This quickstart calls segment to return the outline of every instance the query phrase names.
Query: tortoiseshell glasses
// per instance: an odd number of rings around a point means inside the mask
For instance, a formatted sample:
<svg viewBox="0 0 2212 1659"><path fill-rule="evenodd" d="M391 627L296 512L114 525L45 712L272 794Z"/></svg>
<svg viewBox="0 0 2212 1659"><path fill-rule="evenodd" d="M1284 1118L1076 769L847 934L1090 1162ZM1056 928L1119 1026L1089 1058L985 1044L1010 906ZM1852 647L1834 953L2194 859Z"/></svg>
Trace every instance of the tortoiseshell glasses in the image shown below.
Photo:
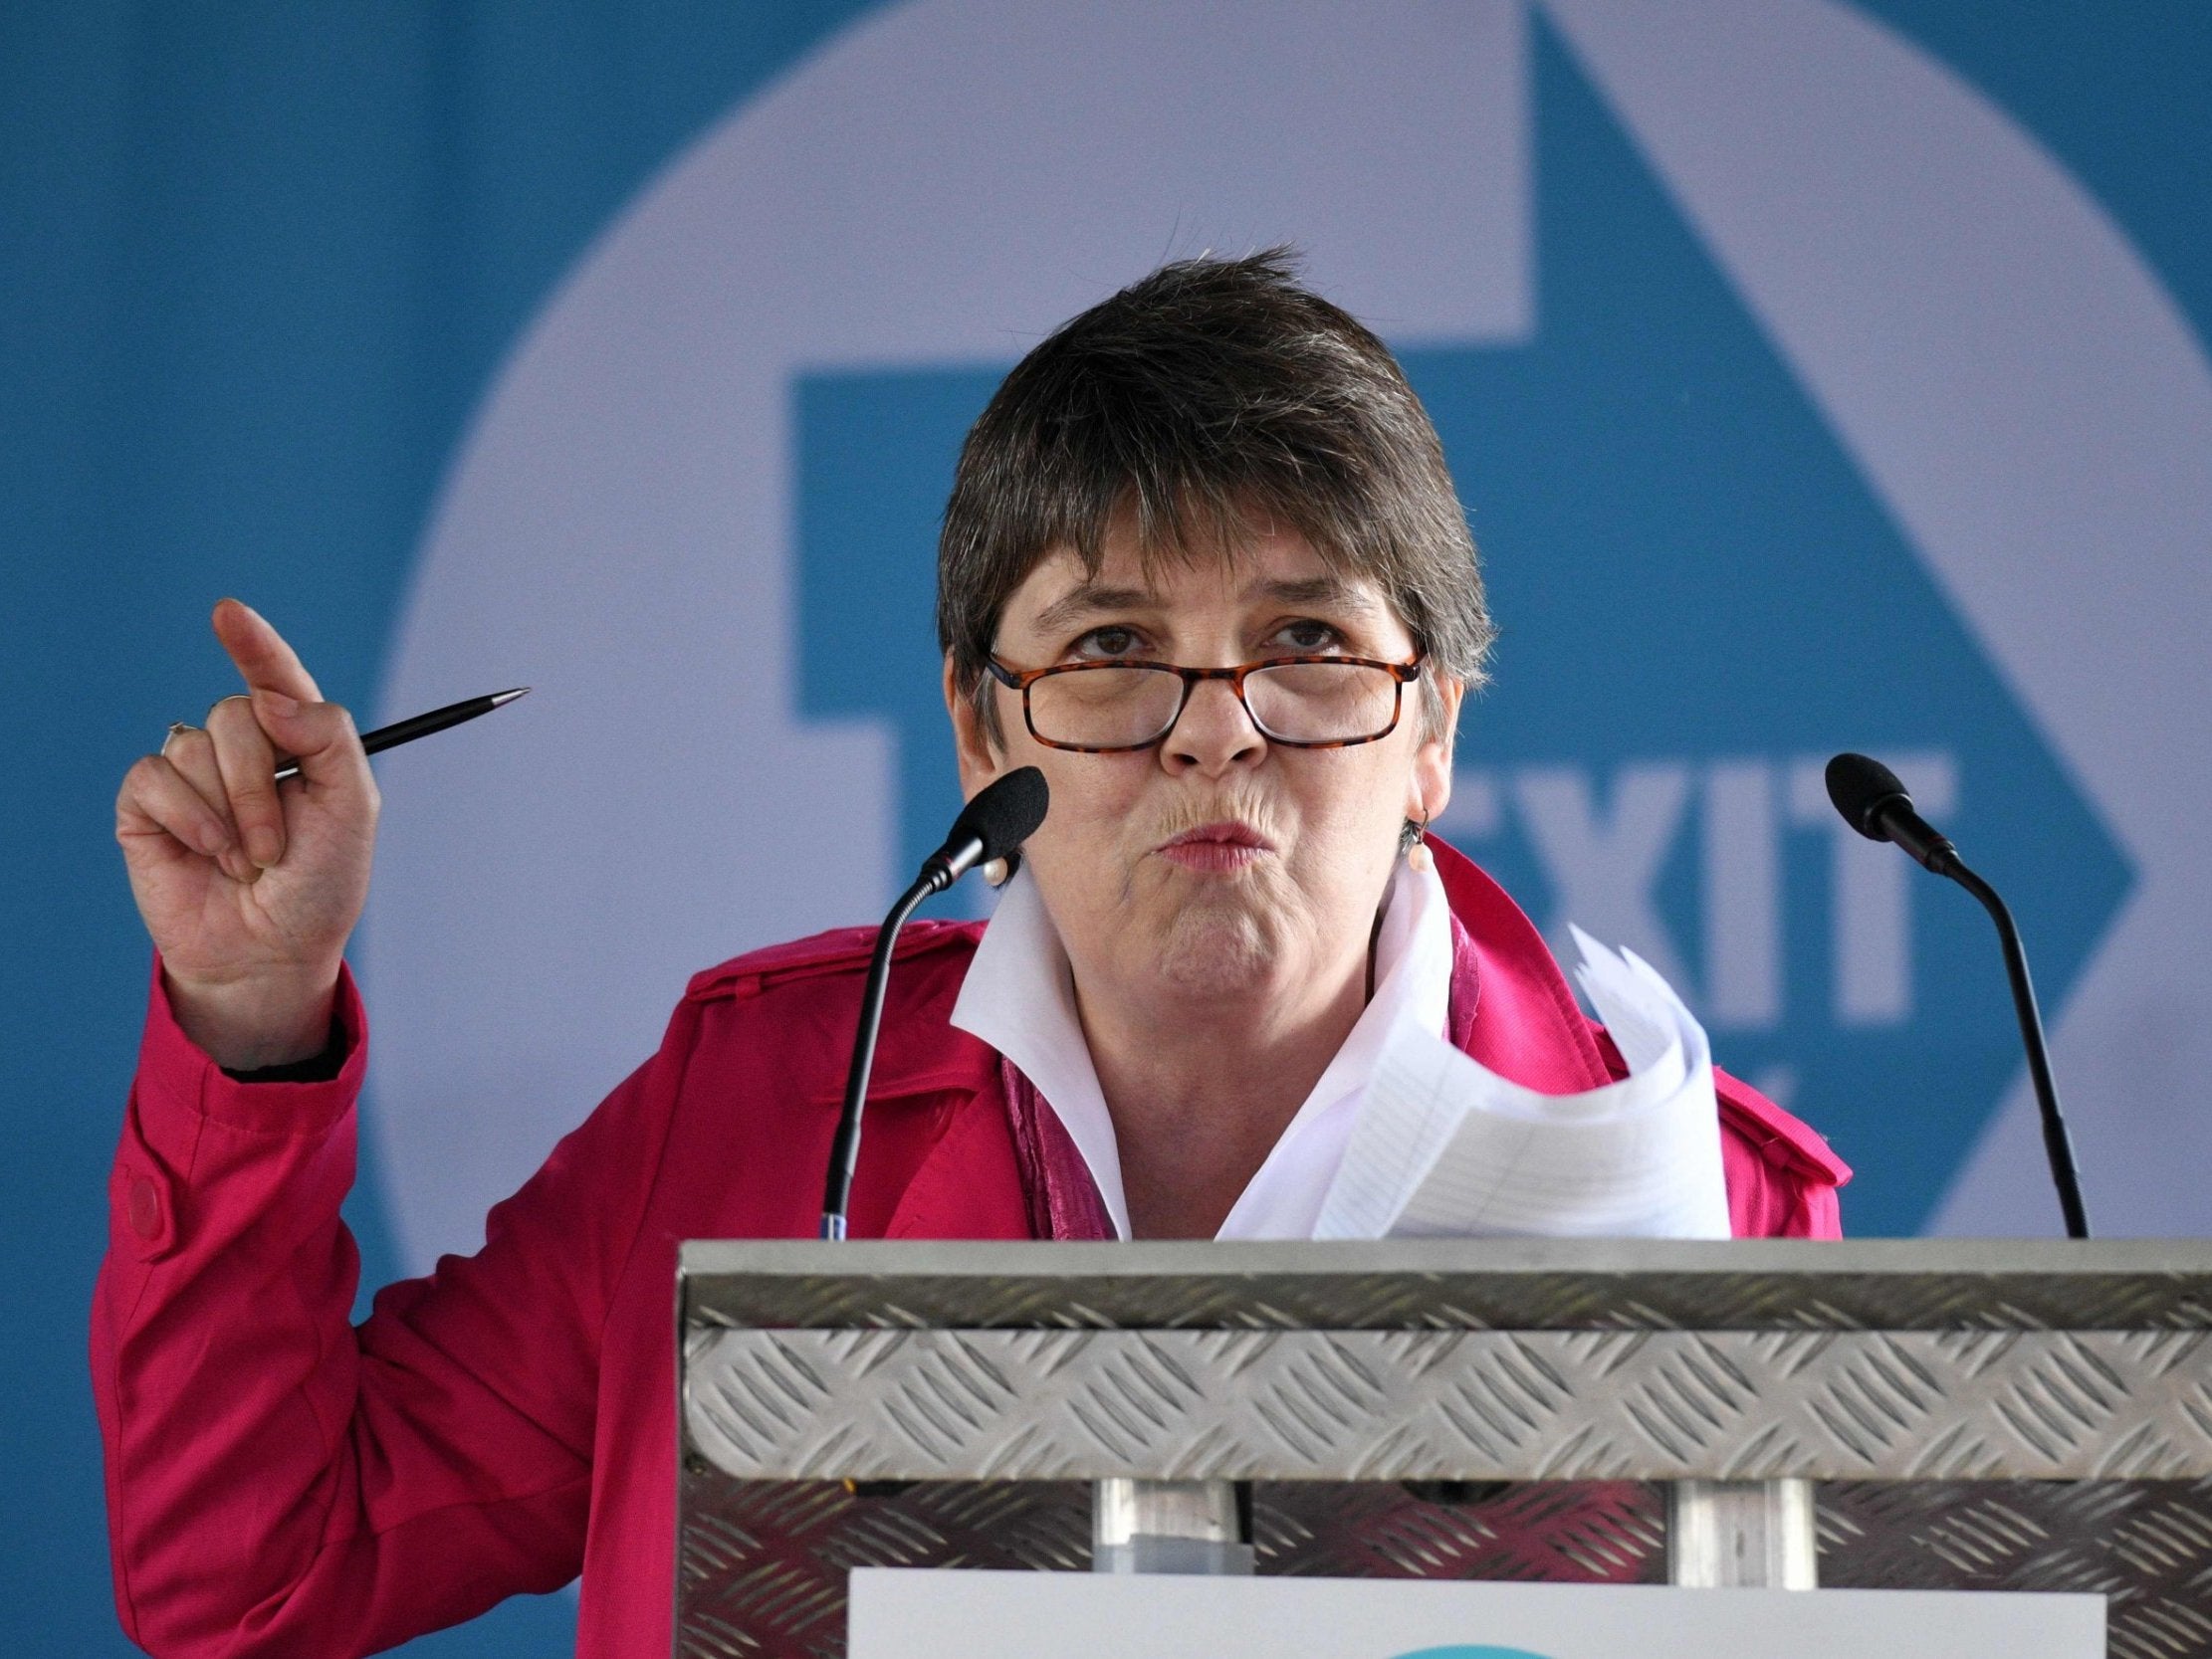
<svg viewBox="0 0 2212 1659"><path fill-rule="evenodd" d="M1125 659L1061 664L1033 670L1015 670L988 658L988 671L1001 684L1021 694L1025 724L1032 736L1045 746L1094 753L1140 750L1162 741L1178 723L1196 685L1206 681L1226 681L1256 728L1271 741L1307 749L1351 746L1387 737L1400 719L1404 687L1420 678L1420 658L1404 663L1320 655L1291 655L1229 668L1204 669Z"/></svg>

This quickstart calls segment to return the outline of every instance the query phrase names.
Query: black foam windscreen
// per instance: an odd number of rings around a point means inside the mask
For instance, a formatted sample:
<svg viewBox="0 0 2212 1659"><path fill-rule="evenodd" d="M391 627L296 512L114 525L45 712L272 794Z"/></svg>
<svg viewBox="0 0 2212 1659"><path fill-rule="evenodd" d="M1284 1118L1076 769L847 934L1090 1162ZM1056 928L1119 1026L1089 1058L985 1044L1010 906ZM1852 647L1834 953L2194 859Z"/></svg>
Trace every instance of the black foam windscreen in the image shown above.
<svg viewBox="0 0 2212 1659"><path fill-rule="evenodd" d="M1891 839L1876 817L1879 808L1891 801L1902 800L1909 809L1909 797L1897 776L1881 762L1861 753L1846 752L1835 755L1827 764L1825 776L1828 793L1839 813L1861 834L1879 842Z"/></svg>
<svg viewBox="0 0 2212 1659"><path fill-rule="evenodd" d="M1000 777L970 800L954 824L948 843L953 846L972 836L982 843L981 861L1003 858L1020 846L1045 820L1050 794L1042 771L1034 766L1024 766Z"/></svg>

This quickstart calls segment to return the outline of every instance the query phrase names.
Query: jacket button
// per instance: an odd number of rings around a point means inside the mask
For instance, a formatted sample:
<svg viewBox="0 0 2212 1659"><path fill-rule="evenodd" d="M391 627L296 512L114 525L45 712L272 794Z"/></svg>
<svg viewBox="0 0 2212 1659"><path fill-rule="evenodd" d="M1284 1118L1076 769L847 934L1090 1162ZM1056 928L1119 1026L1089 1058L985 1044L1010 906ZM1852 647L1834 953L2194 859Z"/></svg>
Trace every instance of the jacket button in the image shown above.
<svg viewBox="0 0 2212 1659"><path fill-rule="evenodd" d="M151 1180L143 1174L132 1177L126 1197L126 1216L132 1231L145 1241L151 1242L160 1235L162 1221L160 1196Z"/></svg>

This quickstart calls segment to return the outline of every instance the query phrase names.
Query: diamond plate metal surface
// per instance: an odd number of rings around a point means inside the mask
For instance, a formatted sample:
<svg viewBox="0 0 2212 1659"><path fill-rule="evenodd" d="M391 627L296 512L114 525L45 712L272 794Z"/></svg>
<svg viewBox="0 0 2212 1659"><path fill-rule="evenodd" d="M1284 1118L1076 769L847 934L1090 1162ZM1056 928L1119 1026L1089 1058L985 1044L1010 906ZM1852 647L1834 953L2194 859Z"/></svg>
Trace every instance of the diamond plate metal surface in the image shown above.
<svg viewBox="0 0 2212 1659"><path fill-rule="evenodd" d="M2104 1594L2108 1599L2107 1652L2115 1659L2199 1659L2212 1652L2212 1482L1841 1483L1820 1488L1821 1582L1839 1587L2069 1591Z"/></svg>
<svg viewBox="0 0 2212 1659"><path fill-rule="evenodd" d="M679 1561L679 1655L684 1659L779 1659L843 1654L846 1574L855 1564L1087 1570L1090 1566L1090 1488L1083 1483L924 1484L890 1497L856 1497L838 1483L731 1482L693 1470L684 1477L685 1510L695 1518ZM1597 1582L1663 1582L1661 1508L1656 1488L1626 1484L1520 1487L1478 1507L1459 1509L1419 1501L1397 1486L1328 1485L1261 1486L1254 1495L1254 1538L1260 1572L1314 1576L1448 1577Z"/></svg>
<svg viewBox="0 0 2212 1659"><path fill-rule="evenodd" d="M1077 1332L725 1331L697 1333L688 1355L687 1427L692 1446L731 1476L749 1479L1376 1479L2173 1478L2212 1476L2212 1335L2202 1333Z"/></svg>
<svg viewBox="0 0 2212 1659"><path fill-rule="evenodd" d="M2212 1242L1664 1243L1505 1240L1330 1245L687 1244L679 1299L685 1347L678 1648L683 1655L840 1655L846 1572L856 1564L1087 1567L1092 1475L1255 1477L1254 1537L1261 1572L1658 1582L1664 1580L1662 1489L1624 1481L1524 1480L1462 1507L1425 1502L1388 1477L1821 1477L1821 1582L1838 1586L2080 1589L2107 1595L2114 1659L2212 1654ZM738 1476L939 1477L888 1496L858 1497L831 1480Z"/></svg>
<svg viewBox="0 0 2212 1659"><path fill-rule="evenodd" d="M2212 1330L2212 1241L1770 1240L1718 1242L1497 1239L1349 1242L1065 1244L696 1242L683 1246L683 1308L686 1327L1051 1329L1948 1330Z"/></svg>
<svg viewBox="0 0 2212 1659"><path fill-rule="evenodd" d="M2212 1483L1827 1483L1819 1489L1822 1584L1843 1587L2074 1591L2107 1595L2111 1659L2199 1659L2212 1652ZM685 1659L828 1659L842 1654L847 1570L854 1565L958 1566L1085 1570L1089 1564L1089 1488L1075 1483L925 1484L893 1497L857 1498L835 1483L739 1483L694 1472L685 1477L686 1511L695 1517L680 1562L678 1653ZM1254 1498L1254 1538L1261 1574L1655 1583L1665 1580L1661 1489L1632 1484L1514 1486L1487 1502L1457 1508L1421 1501L1394 1484L1260 1484Z"/></svg>
<svg viewBox="0 0 2212 1659"><path fill-rule="evenodd" d="M944 1566L1088 1570L1091 1548L1090 1489L1037 1483L930 1485L890 1498L857 1498L836 1482L778 1483L731 1482L686 1470L681 1495L685 1518L678 1557L678 1655L689 1656L842 1655L848 1574L855 1565Z"/></svg>

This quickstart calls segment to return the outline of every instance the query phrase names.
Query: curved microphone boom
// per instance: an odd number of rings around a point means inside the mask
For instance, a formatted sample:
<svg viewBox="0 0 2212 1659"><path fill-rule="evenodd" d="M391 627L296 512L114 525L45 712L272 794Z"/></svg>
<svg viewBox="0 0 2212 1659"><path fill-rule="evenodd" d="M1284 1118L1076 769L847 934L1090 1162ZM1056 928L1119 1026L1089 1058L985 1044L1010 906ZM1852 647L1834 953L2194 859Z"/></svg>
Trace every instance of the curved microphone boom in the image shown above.
<svg viewBox="0 0 2212 1659"><path fill-rule="evenodd" d="M866 1096L895 941L900 929L924 900L946 890L979 864L1009 856L1043 823L1048 807L1048 789L1041 770L1030 765L1008 773L978 793L960 813L944 843L924 861L919 876L890 910L879 930L865 983L842 1107L829 1156L820 1227L823 1239L844 1239Z"/></svg>
<svg viewBox="0 0 2212 1659"><path fill-rule="evenodd" d="M1832 757L1825 771L1829 797L1845 820L1868 839L1894 842L1929 871L1954 881L1975 897L1992 919L2000 938L2018 1020L2039 1107L2047 1154L2069 1238L2089 1238L2090 1228L2069 1133L2059 1103L2037 1000L2017 926L1999 894L1962 862L1953 843L1918 816L1901 782L1889 768L1867 755L1846 752Z"/></svg>

